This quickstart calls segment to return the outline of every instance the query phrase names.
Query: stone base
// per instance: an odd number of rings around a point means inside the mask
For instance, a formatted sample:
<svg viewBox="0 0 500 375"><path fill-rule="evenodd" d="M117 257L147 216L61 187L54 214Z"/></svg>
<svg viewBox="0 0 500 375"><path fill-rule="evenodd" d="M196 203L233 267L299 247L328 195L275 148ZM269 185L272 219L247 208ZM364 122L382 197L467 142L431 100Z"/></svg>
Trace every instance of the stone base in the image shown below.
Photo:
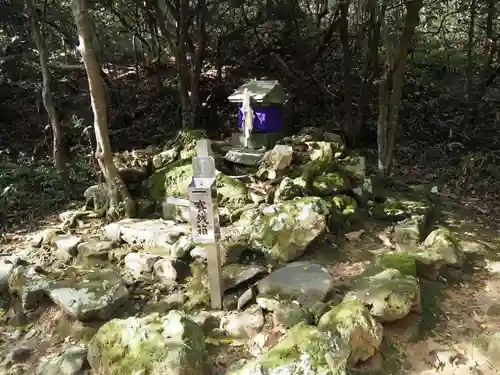
<svg viewBox="0 0 500 375"><path fill-rule="evenodd" d="M248 166L258 166L260 163L265 153L263 150L258 150L239 147L241 148L234 148L228 151L224 157L224 159L234 163L243 165Z"/></svg>
<svg viewBox="0 0 500 375"><path fill-rule="evenodd" d="M248 141L248 148L255 149L261 149L263 148L268 149L272 149L276 143L282 136L280 133L252 133ZM238 132L239 133L233 133L232 136L231 144L236 147L238 146L242 146L244 142L244 137L242 133Z"/></svg>

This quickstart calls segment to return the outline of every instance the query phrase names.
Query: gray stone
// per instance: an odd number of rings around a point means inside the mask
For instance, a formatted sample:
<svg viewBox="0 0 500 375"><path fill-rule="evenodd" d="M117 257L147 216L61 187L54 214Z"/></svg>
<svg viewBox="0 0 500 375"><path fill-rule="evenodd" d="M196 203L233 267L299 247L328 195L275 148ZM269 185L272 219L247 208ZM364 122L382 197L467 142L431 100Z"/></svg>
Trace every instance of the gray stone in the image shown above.
<svg viewBox="0 0 500 375"><path fill-rule="evenodd" d="M285 302L279 304L273 313L273 322L274 326L278 326L291 327L296 325L300 323L308 324L312 324L312 315L307 310L296 303L290 302Z"/></svg>
<svg viewBox="0 0 500 375"><path fill-rule="evenodd" d="M179 156L179 152L177 148L176 148L164 151L154 156L152 160L153 166L156 169L160 169L164 167L172 162Z"/></svg>
<svg viewBox="0 0 500 375"><path fill-rule="evenodd" d="M152 279L153 266L160 258L159 256L147 253L130 253L125 256L124 260L124 264L125 274L130 277L131 277L133 281L151 281Z"/></svg>
<svg viewBox="0 0 500 375"><path fill-rule="evenodd" d="M223 267L222 271L223 279L223 290L226 291L236 287L243 283L253 279L258 276L263 274L267 274L267 270L265 267L258 265L244 265L234 263L236 264L229 264Z"/></svg>
<svg viewBox="0 0 500 375"><path fill-rule="evenodd" d="M4 258L0 258L0 292L3 292L8 289L9 283L9 279L15 267L15 264L7 257L2 257Z"/></svg>
<svg viewBox="0 0 500 375"><path fill-rule="evenodd" d="M367 360L375 354L381 344L383 335L383 329L382 325L374 320L369 311L359 300L343 301L340 305L334 307L320 318L318 325L318 329L325 331L329 330L339 332L343 339L349 343L351 348L351 353L349 359L350 363L354 365Z"/></svg>
<svg viewBox="0 0 500 375"><path fill-rule="evenodd" d="M364 180L366 176L366 161L365 157L361 156L352 156L347 158L346 163L342 164L343 169L349 172L357 178L361 180Z"/></svg>
<svg viewBox="0 0 500 375"><path fill-rule="evenodd" d="M63 235L57 235L54 240L56 246L59 251L64 256L74 257L77 253L77 245L83 240L79 237L67 234Z"/></svg>
<svg viewBox="0 0 500 375"><path fill-rule="evenodd" d="M87 349L79 346L72 346L65 349L61 354L54 357L43 358L36 371L36 375L78 375L82 374L82 370L84 369L87 362Z"/></svg>
<svg viewBox="0 0 500 375"><path fill-rule="evenodd" d="M264 159L265 163L271 168L277 171L285 169L290 166L293 160L293 147L286 145L276 145L273 149L269 151L265 154Z"/></svg>
<svg viewBox="0 0 500 375"><path fill-rule="evenodd" d="M132 246L141 248L150 253L162 256L172 256L172 250L173 246L182 234L190 234L190 227L187 225L181 225L170 221L154 220L131 222L125 222L121 221L117 223L120 227L121 237L125 242Z"/></svg>
<svg viewBox="0 0 500 375"><path fill-rule="evenodd" d="M7 355L7 356L4 361L4 364L10 365L16 363L22 362L28 358L32 353L32 349L23 346L12 349Z"/></svg>
<svg viewBox="0 0 500 375"><path fill-rule="evenodd" d="M264 152L250 149L239 148L241 149L230 149L223 158L227 160L234 163L249 166L255 166L259 165L264 155Z"/></svg>
<svg viewBox="0 0 500 375"><path fill-rule="evenodd" d="M262 330L265 322L263 313L260 307L256 306L253 306L243 312L233 313L223 318L222 317L221 326L231 337L238 338L249 338L254 336Z"/></svg>
<svg viewBox="0 0 500 375"><path fill-rule="evenodd" d="M162 285L166 286L170 286L175 284L177 277L177 271L174 265L175 260L167 259L162 259L157 261L154 265L154 276Z"/></svg>
<svg viewBox="0 0 500 375"><path fill-rule="evenodd" d="M33 266L26 268L21 266L17 266L10 275L9 280L9 293L19 296L23 310L27 311L36 308L45 296L44 291L49 282L46 276L37 272L37 267Z"/></svg>
<svg viewBox="0 0 500 375"><path fill-rule="evenodd" d="M133 317L126 319L115 319L103 325L93 338L89 345L88 360L95 374L115 375L136 374L160 374L179 375L200 374L204 373L205 339L203 330L186 315L173 309L167 315L152 314L142 317Z"/></svg>
<svg viewBox="0 0 500 375"><path fill-rule="evenodd" d="M244 213L234 226L240 228L247 237L248 248L264 254L269 261L284 263L292 261L302 255L310 244L326 229L326 220L325 216L331 209L331 205L316 197L306 197L287 201L260 209L250 210Z"/></svg>
<svg viewBox="0 0 500 375"><path fill-rule="evenodd" d="M101 258L102 257L107 258L109 252L113 247L113 242L108 240L91 239L93 240L83 242L78 244L77 249L78 254L86 258L91 257L97 257Z"/></svg>
<svg viewBox="0 0 500 375"><path fill-rule="evenodd" d="M278 133L251 133L247 144L249 148L254 149L271 149L282 136ZM241 132L239 133L233 133L231 140L231 144L236 147L244 144L244 136Z"/></svg>
<svg viewBox="0 0 500 375"><path fill-rule="evenodd" d="M332 375L346 375L350 350L350 346L337 331L321 331L316 327L302 324L298 324L288 331L281 341L259 358L246 362L242 368L231 369L226 375L291 375L300 374L321 375L325 374Z"/></svg>
<svg viewBox="0 0 500 375"><path fill-rule="evenodd" d="M262 294L272 296L279 296L280 299L289 300L295 300L304 305L324 300L333 289L333 281L327 270L323 266L306 262L294 262L273 272L268 276L257 283L258 290Z"/></svg>
<svg viewBox="0 0 500 375"><path fill-rule="evenodd" d="M121 278L116 272L107 269L99 270L88 270L71 267L63 271L63 273L58 279L51 282L45 287L45 292L52 300L57 305L73 317L78 320L100 319L105 320L113 316L117 309L127 302L129 295L128 291Z"/></svg>
<svg viewBox="0 0 500 375"><path fill-rule="evenodd" d="M361 276L355 283L352 290L345 295L344 302L355 300L361 301L365 306L369 306L370 314L376 318L379 322L391 322L403 318L411 312L420 312L420 291L419 284L416 278L412 276L402 274L399 270L393 269L388 269L371 276Z"/></svg>
<svg viewBox="0 0 500 375"><path fill-rule="evenodd" d="M192 238L190 235L181 235L173 245L169 254L169 256L173 258L173 259L177 259L181 258L185 256L193 249L194 245Z"/></svg>
<svg viewBox="0 0 500 375"><path fill-rule="evenodd" d="M167 197L162 205L163 219L186 223L190 222L189 200L181 198L171 197Z"/></svg>
<svg viewBox="0 0 500 375"><path fill-rule="evenodd" d="M47 228L33 235L32 239L31 240L31 246L35 247L39 247L43 245L47 245L52 243L55 237L59 234L63 234L63 233L60 229L56 228Z"/></svg>

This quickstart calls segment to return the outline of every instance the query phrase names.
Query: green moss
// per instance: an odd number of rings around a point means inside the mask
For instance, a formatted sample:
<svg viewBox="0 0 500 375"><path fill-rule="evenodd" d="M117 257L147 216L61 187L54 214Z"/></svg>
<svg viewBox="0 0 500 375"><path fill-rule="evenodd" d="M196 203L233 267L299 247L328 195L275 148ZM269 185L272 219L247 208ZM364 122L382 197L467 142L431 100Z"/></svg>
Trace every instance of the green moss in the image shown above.
<svg viewBox="0 0 500 375"><path fill-rule="evenodd" d="M238 180L225 175L218 171L216 178L217 192L220 200L219 203L221 204L240 205L249 202L249 193L248 189L244 183Z"/></svg>
<svg viewBox="0 0 500 375"><path fill-rule="evenodd" d="M335 333L329 332L322 332L313 326L306 325L301 323L293 327L282 341L276 345L260 358L247 364L242 369L230 373L230 375L242 374L253 368L263 368L269 370L275 369L283 366L288 368L289 373L300 373L302 368L301 363L301 357L304 353L307 359L305 360L309 368L314 369L315 373L343 374L347 367L347 361L349 354L349 347L347 343Z"/></svg>
<svg viewBox="0 0 500 375"><path fill-rule="evenodd" d="M350 182L349 178L347 174L343 172L338 171L336 172L327 173L314 177L312 184L312 189L314 193L320 196L327 196L336 193L342 193L347 192L350 188Z"/></svg>
<svg viewBox="0 0 500 375"><path fill-rule="evenodd" d="M333 204L342 214L347 215L353 214L356 210L358 205L355 199L349 196L343 195L339 195L341 196L337 196L333 197Z"/></svg>
<svg viewBox="0 0 500 375"><path fill-rule="evenodd" d="M203 332L199 326L181 313L172 310L166 317L155 313L142 318L131 318L124 320L115 319L105 324L96 334L90 342L88 358L93 369L99 373L105 373L109 375L118 375L138 373L158 374L163 373L169 373L181 375L196 375L201 373L205 346ZM169 330L168 336L164 335L164 330ZM171 324L174 329L168 329Z"/></svg>
<svg viewBox="0 0 500 375"><path fill-rule="evenodd" d="M388 269L391 268L399 270L404 275L416 276L416 263L415 258L407 254L397 253L387 253L379 256L376 260L375 265L384 269Z"/></svg>

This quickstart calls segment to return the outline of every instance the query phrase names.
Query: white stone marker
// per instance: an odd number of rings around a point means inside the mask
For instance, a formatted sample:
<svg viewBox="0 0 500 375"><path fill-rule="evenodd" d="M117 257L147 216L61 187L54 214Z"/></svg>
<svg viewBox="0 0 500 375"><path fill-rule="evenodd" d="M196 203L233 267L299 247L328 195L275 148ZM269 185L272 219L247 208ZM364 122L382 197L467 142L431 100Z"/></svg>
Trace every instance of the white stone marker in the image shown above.
<svg viewBox="0 0 500 375"><path fill-rule="evenodd" d="M192 230L192 236L194 243L201 243L207 248L208 268L208 272L211 304L212 308L218 310L222 308L222 283L221 260L220 251L218 243L220 239L220 224L217 203L216 175L215 160L212 155L210 140L206 139L202 139L197 142L197 156L193 158L193 176L192 181L188 188L190 213L190 219Z"/></svg>

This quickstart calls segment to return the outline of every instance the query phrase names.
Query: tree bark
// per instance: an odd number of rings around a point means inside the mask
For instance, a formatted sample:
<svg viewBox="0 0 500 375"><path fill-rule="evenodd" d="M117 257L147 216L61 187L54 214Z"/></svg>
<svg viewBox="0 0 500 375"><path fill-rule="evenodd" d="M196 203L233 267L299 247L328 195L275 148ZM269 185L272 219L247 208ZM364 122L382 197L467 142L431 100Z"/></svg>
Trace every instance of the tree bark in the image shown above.
<svg viewBox="0 0 500 375"><path fill-rule="evenodd" d="M379 111L377 123L378 153L378 166L379 172L383 177L387 177L391 173L394 153L396 132L401 104L402 91L404 83L404 78L406 70L408 49L412 42L414 31L419 21L419 13L422 6L422 0L409 0L406 4L406 15L404 21L403 31L397 47L391 45L391 41L386 40L386 58L383 76L382 76L379 89Z"/></svg>
<svg viewBox="0 0 500 375"><path fill-rule="evenodd" d="M109 139L108 128L107 109L104 86L100 72L100 67L98 63L94 49L92 38L92 28L88 10L88 0L72 0L72 9L76 24L80 43L79 47L87 73L92 107L94 115L94 129L96 136L96 157L104 177L108 186L109 202L108 216L112 219L116 219L120 216L118 204L122 201L124 204L125 213L129 218L135 216L135 204L116 168L112 158L112 153Z"/></svg>
<svg viewBox="0 0 500 375"><path fill-rule="evenodd" d="M468 33L468 41L467 64L467 96L470 105L472 105L473 91L473 82L474 68L473 64L474 50L474 40L475 22L477 6L477 0L470 0L470 11Z"/></svg>
<svg viewBox="0 0 500 375"><path fill-rule="evenodd" d="M52 76L49 68L45 41L42 33L35 6L34 0L28 0L26 4L31 24L31 28L33 36L39 55L40 64L42 75L42 100L50 121L53 135L53 160L55 168L60 174L63 185L68 189L69 177L66 162L66 156L64 150L64 141L61 123L54 103L53 96L51 88L52 84Z"/></svg>
<svg viewBox="0 0 500 375"><path fill-rule="evenodd" d="M488 39L494 39L495 37L495 30L496 8L496 1L498 0L488 0L487 20L486 25L486 35Z"/></svg>
<svg viewBox="0 0 500 375"><path fill-rule="evenodd" d="M355 144L360 130L357 125L352 122L352 108L351 73L351 56L349 39L349 0L343 0L339 5L341 14L340 27L340 35L343 51L344 98L343 106L344 112L344 131L351 144Z"/></svg>

